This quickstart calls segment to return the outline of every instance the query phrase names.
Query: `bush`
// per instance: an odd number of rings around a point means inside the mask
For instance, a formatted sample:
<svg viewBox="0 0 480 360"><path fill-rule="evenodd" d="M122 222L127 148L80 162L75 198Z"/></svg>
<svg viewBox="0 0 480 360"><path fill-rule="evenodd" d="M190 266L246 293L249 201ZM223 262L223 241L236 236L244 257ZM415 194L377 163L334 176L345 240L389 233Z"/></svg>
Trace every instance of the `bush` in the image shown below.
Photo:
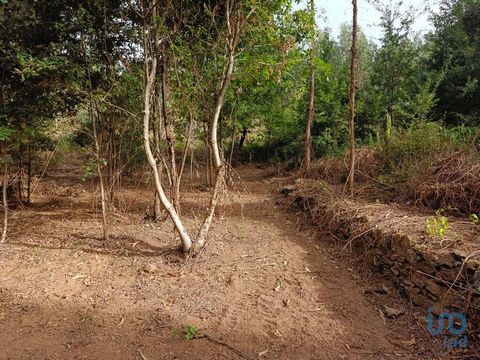
<svg viewBox="0 0 480 360"><path fill-rule="evenodd" d="M480 212L480 172L479 139L480 132L478 128L460 127L445 129L437 123L420 123L407 129L393 130L390 136L379 143L358 149L356 156L356 182L370 184L361 188L373 194L377 188L391 200L411 201L436 210L442 208L451 213L469 214ZM307 177L326 181L332 184L344 183L347 177L346 157L338 157L332 158L324 158L314 163L310 172L303 174Z"/></svg>

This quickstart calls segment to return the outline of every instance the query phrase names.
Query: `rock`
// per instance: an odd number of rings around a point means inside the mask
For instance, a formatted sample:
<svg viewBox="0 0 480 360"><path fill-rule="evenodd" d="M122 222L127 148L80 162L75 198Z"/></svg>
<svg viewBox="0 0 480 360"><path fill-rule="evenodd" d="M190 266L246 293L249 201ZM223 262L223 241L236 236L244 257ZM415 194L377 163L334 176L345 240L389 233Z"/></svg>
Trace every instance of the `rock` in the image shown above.
<svg viewBox="0 0 480 360"><path fill-rule="evenodd" d="M402 235L399 242L399 246L405 251L406 251L411 248L411 245L413 242L409 235Z"/></svg>
<svg viewBox="0 0 480 360"><path fill-rule="evenodd" d="M385 306L384 314L388 316L386 317L394 318L399 316L404 313L404 310L394 308L388 307L390 306Z"/></svg>
<svg viewBox="0 0 480 360"><path fill-rule="evenodd" d="M419 295L413 295L411 298L412 301L415 305L427 308L431 305L431 301L427 299L422 295L418 294Z"/></svg>
<svg viewBox="0 0 480 360"><path fill-rule="evenodd" d="M159 269L155 264L149 263L151 264L147 264L142 270L143 272L148 273L155 273L159 271Z"/></svg>
<svg viewBox="0 0 480 360"><path fill-rule="evenodd" d="M433 279L429 279L425 281L425 287L427 291L431 294L437 296L435 297L440 297L443 293L443 287L442 287L436 283Z"/></svg>
<svg viewBox="0 0 480 360"><path fill-rule="evenodd" d="M435 303L431 306L432 308L432 310L433 314L438 315L444 311L446 309L442 308L442 303Z"/></svg>
<svg viewBox="0 0 480 360"><path fill-rule="evenodd" d="M412 276L412 281L417 287L421 288L425 287L425 281L418 276Z"/></svg>

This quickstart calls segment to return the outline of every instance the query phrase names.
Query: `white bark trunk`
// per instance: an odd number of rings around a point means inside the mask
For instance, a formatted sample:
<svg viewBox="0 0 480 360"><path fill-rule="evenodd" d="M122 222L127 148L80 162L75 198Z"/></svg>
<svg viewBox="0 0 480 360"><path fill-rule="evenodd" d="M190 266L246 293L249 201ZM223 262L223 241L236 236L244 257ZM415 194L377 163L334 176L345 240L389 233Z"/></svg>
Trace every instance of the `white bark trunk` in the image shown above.
<svg viewBox="0 0 480 360"><path fill-rule="evenodd" d="M105 241L109 241L108 225L107 204L105 186L101 168L100 157L100 148L97 135L96 128L96 123L94 117L93 110L91 109L90 113L92 125L93 136L94 138L95 154L97 166L97 172L99 179L99 183L101 195L102 224L103 226L103 236Z"/></svg>
<svg viewBox="0 0 480 360"><path fill-rule="evenodd" d="M2 186L2 194L4 213L4 223L2 236L1 241L1 243L5 243L7 239L8 219L8 206L7 195L8 179L8 175L7 156L6 145L4 145L4 154L3 158L4 162L4 170Z"/></svg>
<svg viewBox="0 0 480 360"><path fill-rule="evenodd" d="M153 57L151 68L150 71L147 63L145 66L145 70L146 82L144 92L144 106L143 129L143 137L146 156L149 163L153 171L155 187L161 202L163 206L168 213L174 224L181 238L183 252L187 253L191 250L192 242L188 233L185 228L172 203L168 199L163 189L158 171L156 162L151 150L150 139L149 120L150 122L150 101L152 94L152 87L155 79L157 63L155 53ZM148 62L148 54L145 54L145 61ZM145 45L145 51L147 51L147 45Z"/></svg>
<svg viewBox="0 0 480 360"><path fill-rule="evenodd" d="M219 118L224 102L225 95L233 73L234 63L234 54L239 28L238 18L233 30L231 24L229 3L227 3L227 16L228 38L226 62L223 73L222 80L216 103L210 131L210 143L213 153L216 178L210 201L209 210L196 239L195 252L199 252L205 245L207 237L215 212L219 197L224 188L225 180L224 176L225 172L225 168L223 158L220 153L217 140L218 122Z"/></svg>

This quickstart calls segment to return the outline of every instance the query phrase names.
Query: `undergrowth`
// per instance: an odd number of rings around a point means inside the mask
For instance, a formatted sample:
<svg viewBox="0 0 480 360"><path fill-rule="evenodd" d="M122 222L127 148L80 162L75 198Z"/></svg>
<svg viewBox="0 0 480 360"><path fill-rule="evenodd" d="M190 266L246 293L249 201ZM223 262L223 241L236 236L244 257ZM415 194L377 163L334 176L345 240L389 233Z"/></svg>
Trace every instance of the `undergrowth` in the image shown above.
<svg viewBox="0 0 480 360"><path fill-rule="evenodd" d="M381 198L387 201L400 201L422 205L435 210L443 208L445 212L467 215L480 213L480 129L463 126L447 129L436 123L421 122L407 129L392 129L389 137L385 136L373 144L359 148L356 154L356 177L358 192L362 195L376 199ZM303 176L325 181L332 184L343 185L348 175L345 155L321 159L314 164L309 172L304 173Z"/></svg>

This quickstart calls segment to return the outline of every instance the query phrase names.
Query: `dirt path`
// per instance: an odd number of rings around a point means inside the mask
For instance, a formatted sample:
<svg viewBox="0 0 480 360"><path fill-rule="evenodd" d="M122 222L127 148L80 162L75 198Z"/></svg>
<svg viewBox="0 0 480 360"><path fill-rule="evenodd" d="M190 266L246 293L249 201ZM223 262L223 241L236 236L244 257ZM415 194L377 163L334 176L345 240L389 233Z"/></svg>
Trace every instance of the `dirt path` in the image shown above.
<svg viewBox="0 0 480 360"><path fill-rule="evenodd" d="M408 310L396 320L382 318L379 310L384 305L406 309L396 295L374 295L365 291L373 283L344 261L338 259L337 249L326 240L311 239L297 230L295 217L276 205L272 192L279 182L265 177L265 171L251 168L241 172L248 189L225 204L214 226L208 248L198 257L185 262L175 251L169 222L156 226L142 220L143 208L148 207L149 191L132 190L129 196L142 204L128 207L124 217L116 219L112 244L101 244L98 223L92 224L91 196L69 185L69 196L45 196L37 199L38 207L17 212L10 244L0 248L0 359L238 359L425 359L433 357L431 341L415 323L413 312ZM196 222L202 210L198 203L206 198L204 193L190 191L184 199L184 212L189 218L188 226ZM190 341L184 339L182 329L185 324L194 325L209 337Z"/></svg>

